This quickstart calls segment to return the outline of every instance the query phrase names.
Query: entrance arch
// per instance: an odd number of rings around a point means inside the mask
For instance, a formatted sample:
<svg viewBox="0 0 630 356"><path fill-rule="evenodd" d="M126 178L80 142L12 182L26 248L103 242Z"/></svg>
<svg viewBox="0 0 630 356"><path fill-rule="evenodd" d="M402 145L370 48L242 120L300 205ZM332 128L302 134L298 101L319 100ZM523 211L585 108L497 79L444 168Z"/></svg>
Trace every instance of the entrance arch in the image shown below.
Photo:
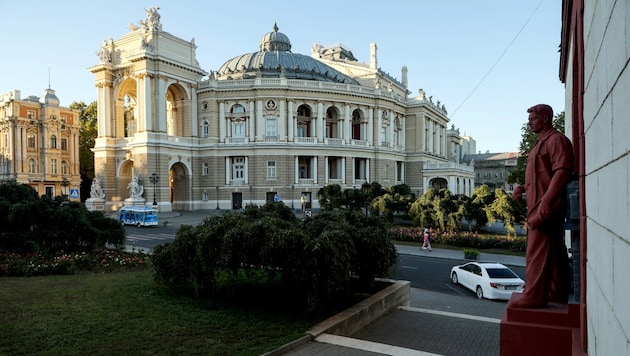
<svg viewBox="0 0 630 356"><path fill-rule="evenodd" d="M191 207L190 181L190 177L188 174L186 166L179 161L171 166L169 173L169 199L172 206L172 210L191 210L192 206Z"/></svg>
<svg viewBox="0 0 630 356"><path fill-rule="evenodd" d="M448 182L446 179L439 177L430 180L429 185L429 187L435 189L433 190L448 189Z"/></svg>

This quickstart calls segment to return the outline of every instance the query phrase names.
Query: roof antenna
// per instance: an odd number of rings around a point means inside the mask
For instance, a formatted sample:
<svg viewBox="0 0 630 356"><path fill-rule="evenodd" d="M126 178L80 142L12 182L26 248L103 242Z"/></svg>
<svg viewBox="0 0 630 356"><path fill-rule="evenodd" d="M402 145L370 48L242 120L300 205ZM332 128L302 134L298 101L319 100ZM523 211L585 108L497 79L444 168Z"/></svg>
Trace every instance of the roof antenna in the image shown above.
<svg viewBox="0 0 630 356"><path fill-rule="evenodd" d="M50 82L51 72L50 68L51 70L51 65L49 65L48 68L48 89L52 88L51 87Z"/></svg>

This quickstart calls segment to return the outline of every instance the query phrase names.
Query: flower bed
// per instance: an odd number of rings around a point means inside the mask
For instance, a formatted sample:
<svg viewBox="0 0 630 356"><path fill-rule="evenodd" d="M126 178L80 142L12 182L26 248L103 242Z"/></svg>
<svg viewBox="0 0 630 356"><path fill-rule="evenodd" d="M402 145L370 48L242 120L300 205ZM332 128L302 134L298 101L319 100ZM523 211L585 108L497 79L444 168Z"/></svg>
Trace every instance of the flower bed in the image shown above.
<svg viewBox="0 0 630 356"><path fill-rule="evenodd" d="M150 256L142 252L127 252L111 249L105 249L89 254L84 252L78 253L60 253L50 257L39 254L28 254L24 255L13 253L6 253L0 252L0 277L5 276L27 276L50 275L66 275L84 271L99 272L106 272L124 270L137 270L149 267Z"/></svg>
<svg viewBox="0 0 630 356"><path fill-rule="evenodd" d="M526 236L488 235L481 235L477 233L463 231L455 232L444 232L437 230L431 230L431 243L447 245L459 247L467 247L481 249L503 249L518 252L525 252L526 248ZM423 240L423 229L419 227L395 227L388 230L391 238L398 241L408 241L421 243Z"/></svg>

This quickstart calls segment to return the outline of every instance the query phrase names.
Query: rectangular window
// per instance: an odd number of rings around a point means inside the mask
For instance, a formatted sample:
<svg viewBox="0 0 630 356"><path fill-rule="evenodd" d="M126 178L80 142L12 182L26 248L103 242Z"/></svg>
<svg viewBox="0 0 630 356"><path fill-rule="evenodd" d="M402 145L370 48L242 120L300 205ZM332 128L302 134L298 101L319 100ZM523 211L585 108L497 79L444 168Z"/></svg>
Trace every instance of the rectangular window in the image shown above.
<svg viewBox="0 0 630 356"><path fill-rule="evenodd" d="M381 134L380 132L381 138L381 142L385 143L386 141L387 143L387 127L381 127Z"/></svg>
<svg viewBox="0 0 630 356"><path fill-rule="evenodd" d="M8 134L5 134L4 137L4 141L3 143L4 147L8 147L8 144L9 138Z"/></svg>
<svg viewBox="0 0 630 356"><path fill-rule="evenodd" d="M31 110L27 111L27 118L30 119L35 119L35 111L29 111Z"/></svg>
<svg viewBox="0 0 630 356"><path fill-rule="evenodd" d="M30 134L27 138L27 144L28 148L36 148L36 140L35 135Z"/></svg>
<svg viewBox="0 0 630 356"><path fill-rule="evenodd" d="M236 122L234 123L233 124L233 133L232 137L245 137L245 124L241 122Z"/></svg>
<svg viewBox="0 0 630 356"><path fill-rule="evenodd" d="M232 166L233 174L233 179L236 180L240 180L244 179L244 171L245 169L244 164L245 160L244 157L237 157L233 159L233 168Z"/></svg>
<svg viewBox="0 0 630 356"><path fill-rule="evenodd" d="M63 175L65 175L69 174L69 167L67 161L62 161L61 166L61 170Z"/></svg>
<svg viewBox="0 0 630 356"><path fill-rule="evenodd" d="M297 137L307 137L307 130L306 126L302 125L298 125L297 130Z"/></svg>
<svg viewBox="0 0 630 356"><path fill-rule="evenodd" d="M209 167L208 163L203 163L202 170L202 175L204 176L208 176L209 174Z"/></svg>
<svg viewBox="0 0 630 356"><path fill-rule="evenodd" d="M270 137L274 137L277 135L276 130L276 119L274 118L268 118L266 124L266 136Z"/></svg>
<svg viewBox="0 0 630 356"><path fill-rule="evenodd" d="M267 178L277 178L276 163L275 161L268 161L267 164Z"/></svg>
<svg viewBox="0 0 630 356"><path fill-rule="evenodd" d="M36 173L37 173L37 163L34 159L30 159L29 162L29 173L33 174Z"/></svg>
<svg viewBox="0 0 630 356"><path fill-rule="evenodd" d="M60 144L61 144L61 148L63 151L67 151L67 140L66 138L62 138Z"/></svg>
<svg viewBox="0 0 630 356"><path fill-rule="evenodd" d="M50 138L50 148L55 149L57 148L57 139L55 135L52 135Z"/></svg>
<svg viewBox="0 0 630 356"><path fill-rule="evenodd" d="M57 161L57 159L51 159L51 174L58 174Z"/></svg>

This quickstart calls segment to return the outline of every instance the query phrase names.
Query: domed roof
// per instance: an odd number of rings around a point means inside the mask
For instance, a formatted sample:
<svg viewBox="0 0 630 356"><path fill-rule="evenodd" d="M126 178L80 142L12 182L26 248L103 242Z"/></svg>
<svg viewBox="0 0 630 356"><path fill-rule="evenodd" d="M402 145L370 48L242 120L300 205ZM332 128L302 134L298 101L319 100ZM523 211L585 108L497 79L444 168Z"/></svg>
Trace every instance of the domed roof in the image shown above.
<svg viewBox="0 0 630 356"><path fill-rule="evenodd" d="M45 90L43 95L40 97L39 101L40 103L45 105L54 107L59 106L60 101L59 100L55 94L55 91L49 88Z"/></svg>
<svg viewBox="0 0 630 356"><path fill-rule="evenodd" d="M233 58L224 63L215 74L217 80L264 78L276 78L283 77L289 79L299 79L343 83L358 84L355 80L345 75L333 68L309 56L291 52L291 42L286 35L278 31L278 26L274 24L273 31L266 34L262 37L259 47L260 51L241 55Z"/></svg>

